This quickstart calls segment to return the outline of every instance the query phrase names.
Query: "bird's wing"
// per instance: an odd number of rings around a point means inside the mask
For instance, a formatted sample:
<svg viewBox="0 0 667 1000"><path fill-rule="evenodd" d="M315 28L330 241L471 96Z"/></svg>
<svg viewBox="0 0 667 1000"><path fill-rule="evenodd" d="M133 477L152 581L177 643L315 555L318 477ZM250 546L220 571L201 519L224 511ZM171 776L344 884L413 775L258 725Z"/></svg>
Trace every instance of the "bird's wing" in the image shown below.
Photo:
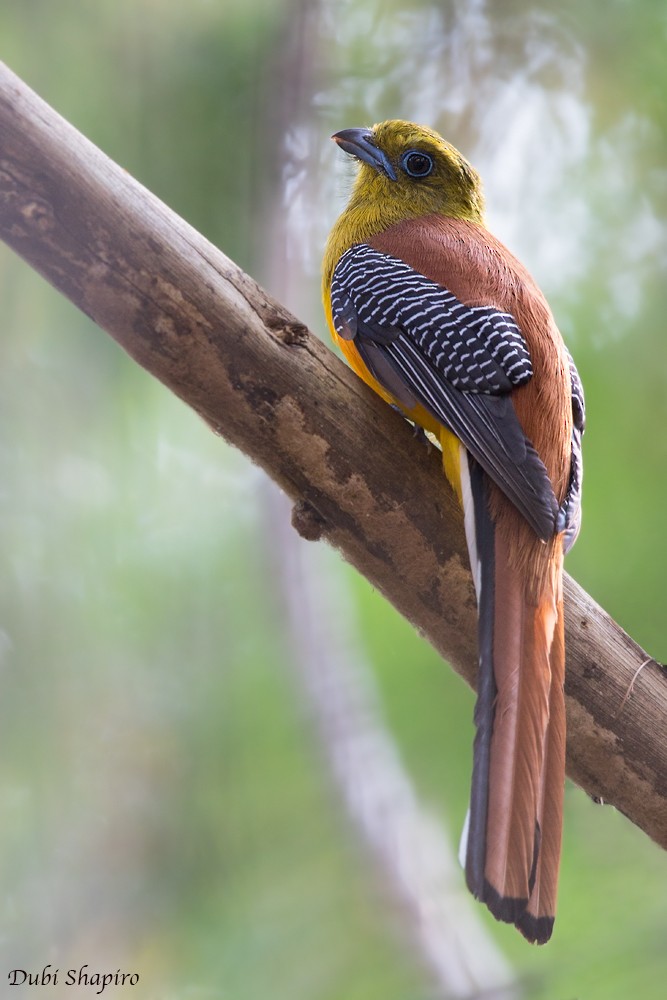
<svg viewBox="0 0 667 1000"><path fill-rule="evenodd" d="M570 477L566 494L559 511L559 519L565 532L564 539L564 552L567 553L575 542L579 532L581 523L581 497L583 470L582 453L582 438L585 427L585 404L582 384L571 355L567 351L569 363L573 420Z"/></svg>
<svg viewBox="0 0 667 1000"><path fill-rule="evenodd" d="M559 506L545 466L521 427L509 393L532 378L531 360L526 343L513 317L490 306L467 306L444 287L421 274L400 259L360 243L343 253L334 271L331 289L333 323L339 336L352 341L371 374L408 410L418 402L455 435L544 540L566 527L567 513Z"/></svg>

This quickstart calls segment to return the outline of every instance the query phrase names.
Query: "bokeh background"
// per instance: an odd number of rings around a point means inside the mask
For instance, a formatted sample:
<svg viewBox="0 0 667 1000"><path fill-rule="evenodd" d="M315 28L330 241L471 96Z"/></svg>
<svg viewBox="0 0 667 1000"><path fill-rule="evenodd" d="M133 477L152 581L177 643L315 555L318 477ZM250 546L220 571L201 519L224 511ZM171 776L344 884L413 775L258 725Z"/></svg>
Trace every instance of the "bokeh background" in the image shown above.
<svg viewBox="0 0 667 1000"><path fill-rule="evenodd" d="M0 538L0 982L17 967L136 971L141 984L103 994L165 1000L409 1000L443 996L381 871L355 832L327 761L327 752L302 673L294 669L299 617L285 613L285 588L298 585L283 573L288 512L261 475L4 247L0 245ZM584 381L589 412L583 530L567 569L654 657L666 661L665 594L667 447L666 245L667 211L667 16L657 0L502 0L339 0L96 0L5 0L0 7L0 56L67 119L264 284L323 337L318 268L325 236L343 201L353 170L327 138L339 128L401 116L432 124L465 152L484 176L491 228L529 265L547 293ZM512 994L545 1000L664 998L667 978L667 858L621 816L568 785L560 911L549 948L532 949L512 930L477 915L512 970ZM472 695L450 669L334 552L317 554L317 578L329 575L335 599L309 605L372 668L388 732L419 797L456 839L465 812L470 763Z"/></svg>

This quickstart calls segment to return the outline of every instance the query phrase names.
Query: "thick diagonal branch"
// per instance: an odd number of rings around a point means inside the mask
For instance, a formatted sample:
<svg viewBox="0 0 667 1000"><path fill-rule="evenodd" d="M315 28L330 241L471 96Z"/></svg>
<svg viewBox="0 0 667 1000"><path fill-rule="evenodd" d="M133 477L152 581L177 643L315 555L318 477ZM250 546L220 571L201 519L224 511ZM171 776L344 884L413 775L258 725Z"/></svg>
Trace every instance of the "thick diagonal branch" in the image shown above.
<svg viewBox="0 0 667 1000"><path fill-rule="evenodd" d="M407 425L368 391L321 342L226 257L78 133L5 68L0 66L0 237L123 346L134 359L197 411L217 431L261 465L295 502L295 526L306 536L327 539L377 587L472 685L476 672L475 609L459 512L440 471L438 458L415 442ZM567 579L567 643L568 771L589 793L615 805L660 844L667 845L667 676L572 580Z"/></svg>

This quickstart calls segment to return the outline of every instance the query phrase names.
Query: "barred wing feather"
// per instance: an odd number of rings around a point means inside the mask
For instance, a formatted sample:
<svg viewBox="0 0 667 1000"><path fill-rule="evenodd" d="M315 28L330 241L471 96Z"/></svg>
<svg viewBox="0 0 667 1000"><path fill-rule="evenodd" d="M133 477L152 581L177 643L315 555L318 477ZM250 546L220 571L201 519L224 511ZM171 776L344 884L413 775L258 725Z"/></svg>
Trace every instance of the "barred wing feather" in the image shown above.
<svg viewBox="0 0 667 1000"><path fill-rule="evenodd" d="M360 243L343 254L334 271L331 296L334 325L340 336L353 339L360 355L376 379L408 410L418 402L455 434L543 540L554 536L560 511L545 467L520 425L509 393L532 378L530 356L524 338L512 316L488 306L467 307L447 289L425 277L399 259Z"/></svg>

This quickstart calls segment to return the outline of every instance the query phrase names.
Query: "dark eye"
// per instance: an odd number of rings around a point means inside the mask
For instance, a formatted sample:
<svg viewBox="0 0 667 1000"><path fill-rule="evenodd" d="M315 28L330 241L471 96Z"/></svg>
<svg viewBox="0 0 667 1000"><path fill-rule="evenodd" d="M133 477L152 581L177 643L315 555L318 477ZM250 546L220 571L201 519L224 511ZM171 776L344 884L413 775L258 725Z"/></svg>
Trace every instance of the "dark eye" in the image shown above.
<svg viewBox="0 0 667 1000"><path fill-rule="evenodd" d="M429 155L423 152L413 150L405 153L401 159L401 166L408 175L415 178L422 178L427 176L433 171L433 160Z"/></svg>

